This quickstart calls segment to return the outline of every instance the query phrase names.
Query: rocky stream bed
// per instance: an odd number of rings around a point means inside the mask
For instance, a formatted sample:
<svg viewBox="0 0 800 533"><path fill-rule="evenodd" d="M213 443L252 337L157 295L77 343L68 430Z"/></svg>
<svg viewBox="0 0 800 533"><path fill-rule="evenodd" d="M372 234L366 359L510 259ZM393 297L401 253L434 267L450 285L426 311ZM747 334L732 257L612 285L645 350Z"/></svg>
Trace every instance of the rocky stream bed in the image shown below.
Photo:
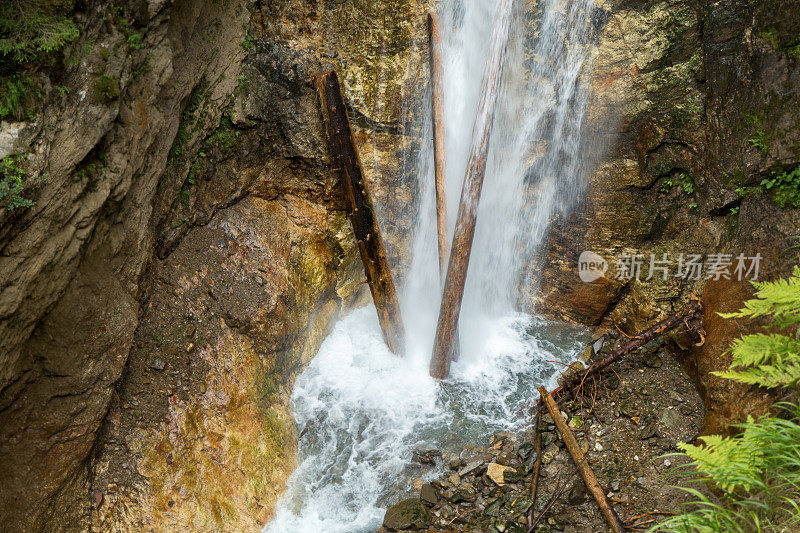
<svg viewBox="0 0 800 533"><path fill-rule="evenodd" d="M597 378L588 380L575 400L560 405L562 412L600 483L621 518L631 530L645 530L686 501L689 495L674 486L680 484L682 457L673 455L681 442L692 442L699 435L704 416L703 402L694 385L659 339L611 366ZM438 450L418 450L413 456L420 469L440 467L444 474L427 484L419 477L408 497L387 510L381 531L478 532L524 532L529 530L529 509L535 504L534 531L593 532L607 531L608 527L597 504L588 492L550 416L544 415L541 422L542 464L536 502L531 499L533 468L537 455L534 449L534 430L532 426L523 434L500 432L491 436L485 445L467 446L459 453L443 454ZM587 349L585 362L611 352L614 338L605 337L609 342L595 343Z"/></svg>

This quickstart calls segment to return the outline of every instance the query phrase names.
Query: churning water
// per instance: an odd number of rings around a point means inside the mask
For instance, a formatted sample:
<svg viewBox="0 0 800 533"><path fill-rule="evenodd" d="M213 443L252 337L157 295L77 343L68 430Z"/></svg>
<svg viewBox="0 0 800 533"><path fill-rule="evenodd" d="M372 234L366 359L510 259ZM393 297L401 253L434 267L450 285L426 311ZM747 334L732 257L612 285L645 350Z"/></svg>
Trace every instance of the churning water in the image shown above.
<svg viewBox="0 0 800 533"><path fill-rule="evenodd" d="M411 165L422 190L408 282L401 292L407 351L403 359L392 355L384 345L374 308L359 309L338 323L307 370L298 378L293 395L293 412L298 428L308 430L300 439L298 465L278 506L277 516L265 530L276 533L373 531L380 526L385 508L410 491L413 479L434 477L436 470L419 470L411 461L414 448L457 450L464 444L485 442L485 437L497 431L522 429L529 420L524 406L537 397L536 386L551 383L563 363L572 362L587 339L584 331L515 312L520 284L536 282L527 270L554 215L569 208L582 191L581 129L587 97L585 79L589 58L592 0L542 0L532 13L524 12L521 0L514 6L505 70L495 116L495 124L459 328L462 357L452 366L450 379L438 384L427 375L440 303L440 279L437 250L430 123L423 128L427 142ZM496 0L445 0L442 5L442 20L448 189L448 219L451 236L480 96L481 82L493 37L493 21L501 20Z"/></svg>

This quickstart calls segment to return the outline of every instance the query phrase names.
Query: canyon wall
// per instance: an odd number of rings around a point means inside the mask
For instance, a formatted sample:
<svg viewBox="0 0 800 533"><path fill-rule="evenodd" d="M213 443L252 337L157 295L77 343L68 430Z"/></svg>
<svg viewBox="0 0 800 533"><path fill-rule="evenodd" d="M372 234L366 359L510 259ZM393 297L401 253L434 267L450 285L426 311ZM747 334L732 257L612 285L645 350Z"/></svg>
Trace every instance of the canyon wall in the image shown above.
<svg viewBox="0 0 800 533"><path fill-rule="evenodd" d="M535 266L541 273L540 292L527 301L554 315L587 324L616 328L630 334L680 308L692 293L702 296L707 337L704 346L693 346L676 337L673 346L705 395L708 412L705 432L725 431L745 414L762 412L771 399L766 393L711 376L708 372L726 368L730 360L725 352L731 340L755 327L751 324L721 319L717 313L735 311L754 292L748 280L735 275L738 254L762 255L760 280L789 275L798 255L790 250L800 233L800 202L784 201L785 195L796 194L798 183L772 188L761 182L792 174L800 162L800 3L792 0L690 1L616 0L600 3L596 19L602 26L591 74L592 96L586 128L587 154L600 153L585 197L571 215L554 223L547 252ZM696 280L676 276L679 254L730 254L729 280L706 271ZM609 272L590 284L578 278L578 258L583 251L594 251L609 261ZM644 263L638 280L619 270L617 261L625 255L642 254ZM666 253L673 263L666 280L660 270L648 281L651 255L661 261Z"/></svg>
<svg viewBox="0 0 800 533"><path fill-rule="evenodd" d="M423 7L420 2L207 2L135 0L122 4L99 2L69 4L81 33L48 66L26 66L42 94L35 116L0 125L1 156L14 158L30 177L22 194L36 204L0 213L0 436L0 513L6 531L258 530L268 519L294 459L295 434L287 403L293 379L314 354L335 318L344 310L368 300L336 169L331 165L311 76L334 67L342 73L369 179L383 212L392 259L396 261L410 218L398 214L414 191L399 179L403 155L414 147L404 134L408 106L421 99Z"/></svg>

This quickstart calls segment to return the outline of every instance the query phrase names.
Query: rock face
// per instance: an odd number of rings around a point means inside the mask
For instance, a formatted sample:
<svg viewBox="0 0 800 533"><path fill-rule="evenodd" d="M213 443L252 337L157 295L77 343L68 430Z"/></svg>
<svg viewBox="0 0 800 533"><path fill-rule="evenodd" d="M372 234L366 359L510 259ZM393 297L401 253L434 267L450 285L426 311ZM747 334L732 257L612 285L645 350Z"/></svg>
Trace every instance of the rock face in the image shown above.
<svg viewBox="0 0 800 533"><path fill-rule="evenodd" d="M335 67L343 73L374 192L389 214L401 207L404 194L389 195L399 181L397 154L408 149L398 107L376 105L405 91L411 101L422 96L409 78L421 78L421 59L413 43L422 30L422 4L348 1L331 7L287 0L263 5L246 2L167 1L140 2L77 4L75 18L85 28L53 69L39 68L45 102L35 122L0 124L0 151L22 154L29 174L48 173L25 190L35 207L0 213L0 463L0 514L7 531L258 530L271 515L276 497L292 467L295 435L287 401L294 377L312 357L335 317L360 297L363 277L339 190L339 176L331 166L310 75ZM396 259L408 216L402 215L386 229ZM100 80L120 90L99 92Z"/></svg>
<svg viewBox="0 0 800 533"><path fill-rule="evenodd" d="M705 431L715 432L766 405L762 394L708 375L709 371L725 368L728 342L748 329L722 325L716 312L737 309L751 293L748 281L728 280L683 280L674 277L678 254L762 254L761 279L788 275L797 257L783 252L793 244L800 222L798 209L778 206L774 192L761 187L762 180L784 171L793 171L800 163L800 138L796 121L800 107L800 59L796 51L800 4L791 0L708 2L631 0L600 3L602 26L591 75L592 95L589 110L587 153L604 153L591 176L585 197L570 217L554 224L544 261L536 265L542 272L539 293L529 301L551 314L587 324L617 326L629 334L681 307L691 292L703 296L708 327L706 343L702 348L676 342L682 360L706 395L708 412ZM577 259L584 250L595 251L611 263L607 274L591 284L578 279ZM639 253L645 257L641 281L618 279L614 258ZM660 260L666 252L675 263L666 281L659 272L648 282L651 253Z"/></svg>
<svg viewBox="0 0 800 533"><path fill-rule="evenodd" d="M164 222L184 178L164 175L168 154L179 127L182 110L204 72L210 104L207 123L193 133L202 138L219 119L222 105L236 87L236 76L245 53L240 46L250 20L244 1L219 4L180 2L152 11L135 22L120 23L109 5L97 4L89 12L76 14L88 29L67 53L74 59L56 81L69 88L69 94L48 93L51 103L42 110L26 148L31 171L48 173L50 178L36 185L34 208L0 214L0 459L5 466L0 474L0 513L7 530L74 530L79 518L88 515L87 463L116 382L123 372L136 328L143 285L139 284L152 255L157 227ZM111 101L99 98L92 90L101 74L117 80L123 92ZM143 37L144 49L129 50L125 34L134 24Z"/></svg>

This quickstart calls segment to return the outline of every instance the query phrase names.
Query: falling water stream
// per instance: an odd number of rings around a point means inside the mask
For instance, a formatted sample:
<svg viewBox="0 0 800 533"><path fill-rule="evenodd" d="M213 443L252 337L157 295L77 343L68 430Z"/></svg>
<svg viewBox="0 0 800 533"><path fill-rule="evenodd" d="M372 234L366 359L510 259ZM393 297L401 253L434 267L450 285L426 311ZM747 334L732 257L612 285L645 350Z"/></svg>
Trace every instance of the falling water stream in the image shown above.
<svg viewBox="0 0 800 533"><path fill-rule="evenodd" d="M516 311L520 286L537 282L529 269L552 218L572 205L582 192L581 128L588 95L584 77L589 62L592 0L541 0L533 13L524 12L523 2L515 2L505 72L495 115L495 123L460 322L461 356L447 380L439 384L427 375L440 301L430 123L422 128L425 141L417 159L407 166L420 182L421 196L408 282L400 291L407 336L405 358L392 355L384 344L373 307L356 310L337 324L306 371L297 380L291 401L297 427L309 429L299 442L298 465L267 532L372 532L380 526L386 507L412 491L412 482L419 478L430 479L439 473L436 469L421 470L411 459L417 447L457 452L464 444L484 443L487 436L499 430L522 430L528 421L525 405L536 397L536 386L552 383L562 363L572 362L587 339L584 329L553 323ZM481 82L500 4L493 0L445 0L441 6L443 45L449 225L452 233L480 95Z"/></svg>

